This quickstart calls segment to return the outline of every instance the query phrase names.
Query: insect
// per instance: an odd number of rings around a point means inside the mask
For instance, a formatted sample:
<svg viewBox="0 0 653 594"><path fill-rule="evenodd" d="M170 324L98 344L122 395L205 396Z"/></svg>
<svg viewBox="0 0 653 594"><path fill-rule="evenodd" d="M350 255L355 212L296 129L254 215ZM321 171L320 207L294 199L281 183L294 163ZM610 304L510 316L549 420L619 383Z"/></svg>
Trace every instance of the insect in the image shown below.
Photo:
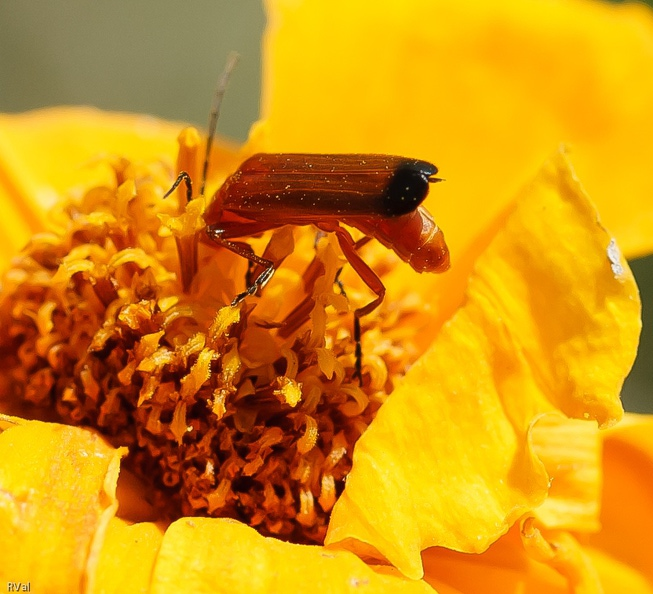
<svg viewBox="0 0 653 594"><path fill-rule="evenodd" d="M419 272L443 272L449 268L449 252L442 232L429 212L421 204L428 194L430 184L438 182L436 166L425 161L381 154L349 154L261 153L248 158L220 187L204 214L207 235L213 243L226 248L259 266L260 271L246 289L234 298L232 305L236 305L265 286L275 271L274 263L255 254L247 244L233 241L287 225L313 225L323 232L335 233L344 256L375 296L372 301L354 311L354 338L356 345L356 376L362 382L362 360L360 318L380 307L385 295L385 288L381 280L358 253L358 248L370 238L376 239ZM226 82L224 74L218 92L219 98L212 111L204 170L204 179L219 106ZM184 180L190 197L191 180L187 173L181 172L168 195ZM355 228L365 235L357 243L344 225Z"/></svg>
<svg viewBox="0 0 653 594"><path fill-rule="evenodd" d="M436 167L428 162L389 155L341 154L280 154L256 154L246 160L220 187L204 215L207 236L216 244L224 247L262 267L262 271L244 291L235 297L233 305L253 294L270 280L275 270L273 262L259 257L242 244L231 240L254 235L286 225L313 225L323 232L335 233L343 254L360 277L376 296L372 301L354 312L354 337L356 344L356 375L361 378L360 318L374 311L384 300L385 288L380 279L357 252L357 244L344 225L356 228L366 236L376 239L419 272L444 272L449 266L449 253L442 233L430 214L421 204L428 194L429 184L439 181Z"/></svg>

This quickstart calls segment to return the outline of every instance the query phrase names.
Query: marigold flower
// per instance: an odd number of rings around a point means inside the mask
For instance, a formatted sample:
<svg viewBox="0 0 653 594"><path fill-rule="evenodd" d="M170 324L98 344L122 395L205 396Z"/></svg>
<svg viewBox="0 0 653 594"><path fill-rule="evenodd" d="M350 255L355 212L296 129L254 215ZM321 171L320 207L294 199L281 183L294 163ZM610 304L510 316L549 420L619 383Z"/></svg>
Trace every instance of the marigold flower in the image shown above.
<svg viewBox="0 0 653 594"><path fill-rule="evenodd" d="M623 415L618 393L635 355L640 325L637 287L612 235L602 226L559 141L576 143L579 167L618 241L633 254L651 250L645 222L633 234L633 213L643 210L648 180L631 177L641 155L619 156L609 182L605 180L603 143L634 142L633 121L651 122L635 109L597 102L581 114L566 83L538 100L523 98L527 59L541 57L547 31L555 31L557 72L575 73L574 56L560 39L596 58L594 87L608 89L619 72L603 71L605 47L626 42L634 64L652 39L648 12L584 3L500 2L472 12L446 2L379 3L373 12L350 3L319 5L278 0L270 4L264 117L241 154L226 146L215 157L207 198L244 155L260 150L383 151L433 159L446 173L448 189L429 198L454 250L454 270L442 279L417 276L384 248L366 245L364 256L389 289L382 308L364 319L365 382L352 381L354 358L348 309L370 300L360 279L345 271L346 298L333 287L343 260L333 239L290 228L246 241L281 265L263 293L232 307L248 268L240 257L197 242L204 200L199 196L185 206L184 193L162 200L177 170L199 177L202 148L198 134L188 130L180 136L177 164L169 162L178 127L136 117L66 109L0 118L0 198L6 206L3 291L0 300L0 405L8 413L91 427L96 431L3 415L0 421L1 578L52 591L332 591L549 592L650 591L650 552L642 543L653 491L646 479L653 465L652 418L632 416L610 429ZM621 176L628 179L631 201L608 205ZM505 90L487 82L487 71L517 76ZM301 302L312 305L285 330L278 324ZM472 160L461 149L476 134L487 135ZM537 115L529 129L514 125L520 113ZM581 17L591 20L600 36L579 29ZM442 56L440 77L431 76L435 56ZM581 123L591 117L604 124L599 131ZM449 115L470 121L457 132ZM57 226L44 233L47 210ZM520 42L519 63L506 59ZM447 66L453 46L459 59ZM333 44L319 39L327 29ZM610 20L611 37L600 27ZM344 129L332 126L337 113Z"/></svg>

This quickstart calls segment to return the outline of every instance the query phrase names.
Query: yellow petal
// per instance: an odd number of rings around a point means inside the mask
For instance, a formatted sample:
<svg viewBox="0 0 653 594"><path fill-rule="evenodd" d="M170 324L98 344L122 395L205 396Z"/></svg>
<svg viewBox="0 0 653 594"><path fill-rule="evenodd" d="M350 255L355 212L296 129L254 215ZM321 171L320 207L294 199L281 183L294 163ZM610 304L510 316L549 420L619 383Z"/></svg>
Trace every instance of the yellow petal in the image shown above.
<svg viewBox="0 0 653 594"><path fill-rule="evenodd" d="M102 112L94 109L61 107L34 111L15 115L0 115L0 198L4 212L1 223L2 253L7 257L22 247L33 233L43 230L48 220L48 213L63 192L111 182L115 176L106 162L97 160L102 156L107 158L117 155L135 161L147 158L151 160L162 159L170 165L176 150L175 140L180 128L179 124L164 122L148 116Z"/></svg>
<svg viewBox="0 0 653 594"><path fill-rule="evenodd" d="M429 549L423 553L425 580L441 592L449 592L452 588L465 593L481 591L485 594L522 594L526 591L530 594L566 594L571 591L582 592L587 583L580 580L573 581L563 576L543 560L539 561L527 554L519 538L518 530L513 528L481 555L466 555L440 548ZM594 580L590 580L589 586L595 590L601 586L603 594L650 594L653 590L642 573L622 562L618 561L601 551L590 547L584 547L582 553L576 549L575 553L580 562L581 569L589 561L594 569L590 571L590 575L599 579L600 585ZM551 555L550 544L540 541L544 548Z"/></svg>
<svg viewBox="0 0 653 594"><path fill-rule="evenodd" d="M555 407L571 416L596 419L606 425L621 417L619 390L635 356L639 330L639 302L636 287L626 263L607 252L612 243L561 154L556 156L527 188L478 263L470 281L465 304L442 330L426 354L414 365L357 444L344 493L334 507L326 543L344 543L353 550L383 556L410 577L421 577L420 549L438 545L466 552L481 552L510 526L525 510L540 505L547 491L547 478L542 465L531 450L526 435L535 415Z"/></svg>
<svg viewBox="0 0 653 594"><path fill-rule="evenodd" d="M557 572L549 566L534 560L526 554L517 530L513 529L480 555L468 555L440 548L429 549L423 553L425 572L425 580L441 592L446 592L452 587L463 593L480 592L488 594L569 594L568 582Z"/></svg>
<svg viewBox="0 0 653 594"><path fill-rule="evenodd" d="M477 262L474 278L470 279L468 295L500 301L498 312L504 325L519 332L518 347L523 351L545 393L554 405L572 418L596 419L600 426L612 424L621 419L622 409L619 396L623 381L635 358L641 326L639 293L631 272L614 241L602 225L594 208L577 179L564 153L558 153L543 168L535 181L522 192L517 209L506 222L505 231L497 236L487 254ZM489 298L481 294L490 291Z"/></svg>
<svg viewBox="0 0 653 594"><path fill-rule="evenodd" d="M92 584L88 591L92 594L117 594L127 592L149 592L152 571L163 536L162 530L154 524L144 522L131 525L117 518L112 518L107 528Z"/></svg>
<svg viewBox="0 0 653 594"><path fill-rule="evenodd" d="M535 515L545 527L572 530L579 532L597 532L600 528L599 520L601 479L601 440L595 422L568 419L558 414L548 414L540 418L534 426L532 433L533 447L536 454L543 462L550 480L550 488L546 501L536 510Z"/></svg>
<svg viewBox="0 0 653 594"><path fill-rule="evenodd" d="M562 531L550 531L544 532L536 527L534 518L526 518L522 526L522 539L525 548L531 557L550 566L567 579L570 591L579 594L602 594L601 587L598 574L589 557L576 540L570 533Z"/></svg>
<svg viewBox="0 0 653 594"><path fill-rule="evenodd" d="M85 107L56 107L19 114L0 114L0 202L3 206L3 216L0 222L0 268L4 268L9 258L21 248L33 234L46 228L51 221L50 210L63 194L75 194L94 186L116 184L116 174L113 166L119 163L162 162L160 174L167 183L177 150L177 140L182 124L167 122L145 115L106 112ZM219 176L234 169L237 163L234 146L222 142L214 144L210 177Z"/></svg>
<svg viewBox="0 0 653 594"><path fill-rule="evenodd" d="M653 532L653 447L653 415L627 415L622 423L603 434L604 442L604 480L601 517L602 530L588 539L592 546L606 553L616 560L638 571L653 584L653 549L650 545L650 536Z"/></svg>
<svg viewBox="0 0 653 594"><path fill-rule="evenodd" d="M424 593L435 591L424 582L408 580L390 568L375 568L366 564L353 554L345 551L330 551L322 547L290 544L273 538L264 538L253 529L235 521L226 519L186 518L173 523L166 532L153 574L151 594L174 592L191 592L195 594L244 592L265 594L272 592L312 593L316 591L333 593L346 592L407 592Z"/></svg>
<svg viewBox="0 0 653 594"><path fill-rule="evenodd" d="M23 420L2 415L0 419L2 430L0 437L0 534L0 578L3 582L12 581L30 582L33 591L78 592L95 568L86 565L89 554L101 545L106 526L116 510L115 488L122 451L110 447L97 435L86 430L54 424Z"/></svg>
<svg viewBox="0 0 653 594"><path fill-rule="evenodd" d="M596 568L603 590L603 594L622 594L627 592L629 594L653 594L653 587L647 580L643 572L639 572L626 564L618 561L599 551L592 549L587 549L586 553Z"/></svg>
<svg viewBox="0 0 653 594"><path fill-rule="evenodd" d="M648 173L653 157L653 111L653 19L649 8L637 3L615 4L589 1L543 2L536 0L411 0L399 2L380 0L373 4L335 0L328 3L267 0L270 23L264 42L263 126L258 130L258 147L267 150L395 153L434 161L447 181L432 191L428 201L447 236L453 254L460 255L488 221L499 212L520 185L531 176L560 141L572 144L580 175L625 253L630 257L653 250L653 179Z"/></svg>

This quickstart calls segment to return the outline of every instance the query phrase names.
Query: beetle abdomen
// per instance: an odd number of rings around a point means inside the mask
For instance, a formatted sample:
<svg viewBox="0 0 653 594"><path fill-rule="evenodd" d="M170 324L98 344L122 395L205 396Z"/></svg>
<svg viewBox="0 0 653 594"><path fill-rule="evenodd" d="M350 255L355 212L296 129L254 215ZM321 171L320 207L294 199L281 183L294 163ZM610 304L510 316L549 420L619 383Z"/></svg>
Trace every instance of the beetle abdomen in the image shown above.
<svg viewBox="0 0 653 594"><path fill-rule="evenodd" d="M395 217L414 211L428 194L429 182L438 169L428 162L396 156L355 154L336 155L328 154L258 154L247 159L235 173L226 180L216 196L216 208L238 212L241 216L256 220L263 217L266 221L293 224L304 224L320 219L337 219L350 216L381 217Z"/></svg>

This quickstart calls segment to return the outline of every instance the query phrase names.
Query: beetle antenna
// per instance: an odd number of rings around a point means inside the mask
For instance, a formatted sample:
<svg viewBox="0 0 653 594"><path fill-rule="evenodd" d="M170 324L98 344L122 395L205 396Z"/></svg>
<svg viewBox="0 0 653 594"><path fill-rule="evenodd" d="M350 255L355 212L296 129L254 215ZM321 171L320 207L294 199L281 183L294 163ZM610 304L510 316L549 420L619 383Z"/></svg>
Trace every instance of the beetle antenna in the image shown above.
<svg viewBox="0 0 653 594"><path fill-rule="evenodd" d="M202 172L202 181L200 190L200 194L204 195L207 177L210 155L213 142L216 133L217 125L221 104L231 75L236 66L240 55L236 52L231 52L228 57L225 67L218 81L212 102L209 119L205 155Z"/></svg>

